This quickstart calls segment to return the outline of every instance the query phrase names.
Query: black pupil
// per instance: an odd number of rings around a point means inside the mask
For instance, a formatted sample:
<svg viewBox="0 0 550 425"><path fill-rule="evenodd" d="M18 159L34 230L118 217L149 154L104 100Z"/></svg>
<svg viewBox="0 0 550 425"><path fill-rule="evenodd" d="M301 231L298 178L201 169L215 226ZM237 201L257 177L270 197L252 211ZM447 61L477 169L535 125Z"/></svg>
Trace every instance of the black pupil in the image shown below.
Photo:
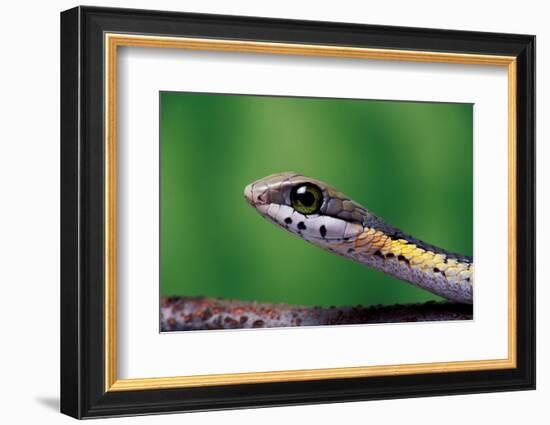
<svg viewBox="0 0 550 425"><path fill-rule="evenodd" d="M310 207L314 204L315 200L315 197L312 192L307 190L307 186L301 186L296 192L296 198L302 205L306 207Z"/></svg>

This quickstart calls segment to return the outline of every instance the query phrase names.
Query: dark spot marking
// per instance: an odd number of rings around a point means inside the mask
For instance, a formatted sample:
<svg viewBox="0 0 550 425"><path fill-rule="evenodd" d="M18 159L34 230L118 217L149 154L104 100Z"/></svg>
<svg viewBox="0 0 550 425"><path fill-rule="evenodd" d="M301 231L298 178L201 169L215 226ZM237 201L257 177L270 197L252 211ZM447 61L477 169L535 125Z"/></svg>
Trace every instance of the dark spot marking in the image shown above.
<svg viewBox="0 0 550 425"><path fill-rule="evenodd" d="M322 237L324 238L326 235L327 231L325 225L321 225L323 226L320 226L319 231Z"/></svg>
<svg viewBox="0 0 550 425"><path fill-rule="evenodd" d="M472 281L471 280L470 277L466 278L467 283L468 282Z"/></svg>
<svg viewBox="0 0 550 425"><path fill-rule="evenodd" d="M406 263L406 264L410 264L409 260L405 257L403 255L399 255L398 258L399 261L402 261Z"/></svg>
<svg viewBox="0 0 550 425"><path fill-rule="evenodd" d="M349 253L351 253L355 252L355 249L354 248L350 248L346 251Z"/></svg>
<svg viewBox="0 0 550 425"><path fill-rule="evenodd" d="M394 257L394 254L393 253L389 253L385 256L388 258L390 258Z"/></svg>
<svg viewBox="0 0 550 425"><path fill-rule="evenodd" d="M345 241L349 241L350 238L348 237L344 237L343 240Z"/></svg>
<svg viewBox="0 0 550 425"><path fill-rule="evenodd" d="M306 229L306 227L305 223L301 221L302 222L299 222L297 227L299 228L297 229L304 230Z"/></svg>
<svg viewBox="0 0 550 425"><path fill-rule="evenodd" d="M252 327L256 328L261 327L265 326L264 325L264 321L262 320L257 320L253 322Z"/></svg>
<svg viewBox="0 0 550 425"><path fill-rule="evenodd" d="M383 256L381 252L378 250L374 253L375 256L379 256L381 257Z"/></svg>
<svg viewBox="0 0 550 425"><path fill-rule="evenodd" d="M439 271L441 270L436 267L433 268L434 273L436 273L441 272Z"/></svg>
<svg viewBox="0 0 550 425"><path fill-rule="evenodd" d="M284 219L284 221L286 224L290 224L292 223L292 219L289 217L288 217Z"/></svg>

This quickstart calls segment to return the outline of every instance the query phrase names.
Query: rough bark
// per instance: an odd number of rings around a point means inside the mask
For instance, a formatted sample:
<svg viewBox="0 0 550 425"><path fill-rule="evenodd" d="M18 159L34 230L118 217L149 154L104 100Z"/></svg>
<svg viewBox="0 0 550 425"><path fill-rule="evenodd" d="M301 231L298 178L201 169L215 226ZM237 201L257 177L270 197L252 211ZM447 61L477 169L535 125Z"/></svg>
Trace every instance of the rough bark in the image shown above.
<svg viewBox="0 0 550 425"><path fill-rule="evenodd" d="M387 306L378 305L368 307L358 306L327 307L329 308L250 302L218 298L196 297L161 297L161 312L160 325L161 331L174 331L220 329L262 328L300 326L358 324L439 321L471 320L473 316L472 305L443 302L430 302L419 304L399 304Z"/></svg>

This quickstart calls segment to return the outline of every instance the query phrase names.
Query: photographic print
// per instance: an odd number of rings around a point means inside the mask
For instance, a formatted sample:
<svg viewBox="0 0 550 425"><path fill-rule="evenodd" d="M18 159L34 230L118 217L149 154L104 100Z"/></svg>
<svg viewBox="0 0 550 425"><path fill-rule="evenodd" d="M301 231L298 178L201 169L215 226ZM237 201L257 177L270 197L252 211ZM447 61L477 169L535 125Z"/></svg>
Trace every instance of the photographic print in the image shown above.
<svg viewBox="0 0 550 425"><path fill-rule="evenodd" d="M461 320L471 320L474 297L473 234L473 104L179 92L160 92L160 331L176 331Z"/></svg>
<svg viewBox="0 0 550 425"><path fill-rule="evenodd" d="M530 35L323 22L80 6L61 13L61 412L76 418L85 418L476 393L535 389L535 37Z"/></svg>

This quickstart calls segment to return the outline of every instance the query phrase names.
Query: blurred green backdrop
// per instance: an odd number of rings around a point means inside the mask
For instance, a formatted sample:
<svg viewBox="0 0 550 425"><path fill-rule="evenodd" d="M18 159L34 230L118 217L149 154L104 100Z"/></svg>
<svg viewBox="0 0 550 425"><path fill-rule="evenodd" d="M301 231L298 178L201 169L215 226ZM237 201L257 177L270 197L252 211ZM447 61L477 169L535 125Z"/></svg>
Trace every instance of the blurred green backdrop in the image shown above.
<svg viewBox="0 0 550 425"><path fill-rule="evenodd" d="M409 102L161 92L161 110L161 295L215 296L252 301L315 305L364 305L418 302L440 298L425 291L310 245L265 220L244 201L243 191L246 184L272 173L294 171L325 181L396 226L420 239L463 254L472 254L473 222L473 105Z"/></svg>

